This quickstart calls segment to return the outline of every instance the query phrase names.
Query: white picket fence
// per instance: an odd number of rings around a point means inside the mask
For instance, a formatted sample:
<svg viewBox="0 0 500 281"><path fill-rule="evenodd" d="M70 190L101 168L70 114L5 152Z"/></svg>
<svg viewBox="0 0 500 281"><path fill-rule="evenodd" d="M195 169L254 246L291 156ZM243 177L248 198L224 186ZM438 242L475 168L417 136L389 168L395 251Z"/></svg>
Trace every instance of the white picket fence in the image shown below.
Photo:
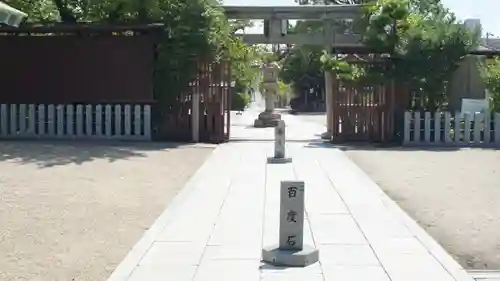
<svg viewBox="0 0 500 281"><path fill-rule="evenodd" d="M102 139L127 140L137 140L146 141L151 140L151 109L149 105L63 105L5 104L0 104L0 138L7 139L25 138L30 139Z"/></svg>
<svg viewBox="0 0 500 281"><path fill-rule="evenodd" d="M438 112L434 114L426 111L423 115L419 112L405 112L404 140L404 144L409 145L415 144L418 145L441 145L446 144L450 145L477 146L485 145L486 146L500 146L500 113L494 115L478 113L473 114L467 113L456 113L453 115L449 112Z"/></svg>

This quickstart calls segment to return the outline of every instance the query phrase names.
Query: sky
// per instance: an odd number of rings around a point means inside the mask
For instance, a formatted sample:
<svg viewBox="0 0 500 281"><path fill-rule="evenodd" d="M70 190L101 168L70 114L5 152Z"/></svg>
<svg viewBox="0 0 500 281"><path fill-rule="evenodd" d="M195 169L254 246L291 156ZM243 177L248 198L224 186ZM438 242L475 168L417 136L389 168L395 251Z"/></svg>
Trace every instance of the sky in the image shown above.
<svg viewBox="0 0 500 281"><path fill-rule="evenodd" d="M463 21L468 18L480 18L483 29L483 34L489 33L493 33L495 37L500 37L500 0L441 0L445 6L454 12L458 19ZM264 6L284 6L297 5L293 0L223 0L226 5L241 5ZM260 33L261 28L256 27L251 31L247 31L250 33Z"/></svg>

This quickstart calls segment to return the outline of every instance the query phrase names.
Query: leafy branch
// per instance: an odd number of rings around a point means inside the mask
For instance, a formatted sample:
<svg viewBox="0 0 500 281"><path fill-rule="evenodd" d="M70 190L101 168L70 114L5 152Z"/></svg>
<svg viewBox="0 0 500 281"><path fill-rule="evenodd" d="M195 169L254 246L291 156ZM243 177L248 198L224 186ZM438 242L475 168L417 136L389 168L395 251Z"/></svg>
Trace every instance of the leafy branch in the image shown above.
<svg viewBox="0 0 500 281"><path fill-rule="evenodd" d="M500 113L500 59L496 58L496 59L488 61L484 63L481 68L481 72L486 88L490 93L489 101L490 105L491 111Z"/></svg>
<svg viewBox="0 0 500 281"><path fill-rule="evenodd" d="M348 62L343 58L339 59L327 58L322 59L324 69L338 73L344 79L357 81L364 80L372 81L377 79L381 82L393 79L406 86L412 91L423 97L424 109L433 111L447 104L446 87L451 76L464 56L471 52L477 45L476 35L465 28L461 23L457 22L453 14L443 7L439 0L378 0L370 2L366 7L362 22L366 24L361 38L366 47L377 52L370 57L386 63L368 65L363 70L355 66L347 66Z"/></svg>

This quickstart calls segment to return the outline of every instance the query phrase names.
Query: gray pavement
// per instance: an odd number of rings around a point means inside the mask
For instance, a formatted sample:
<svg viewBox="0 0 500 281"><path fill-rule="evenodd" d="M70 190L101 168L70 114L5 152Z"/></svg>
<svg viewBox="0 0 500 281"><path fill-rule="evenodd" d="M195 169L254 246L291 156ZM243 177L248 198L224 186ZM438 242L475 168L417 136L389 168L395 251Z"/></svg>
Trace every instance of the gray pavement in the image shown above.
<svg viewBox="0 0 500 281"><path fill-rule="evenodd" d="M339 150L316 140L325 127L314 122L304 122L293 116L284 116L288 133L287 154L294 159L291 164L267 165L266 157L273 155L273 129L254 129L249 127L257 112L251 109L240 116L233 116L234 125L231 131L235 141L220 145L184 189L131 251L107 281L169 280L182 281L226 280L251 281L299 280L310 281L423 281L473 281L462 268L428 235L391 200L381 190L378 186ZM260 261L262 247L277 243L279 226L279 185L281 180L301 180L306 182L306 214L304 224L304 242L320 249L320 262L305 268L286 268L269 266Z"/></svg>

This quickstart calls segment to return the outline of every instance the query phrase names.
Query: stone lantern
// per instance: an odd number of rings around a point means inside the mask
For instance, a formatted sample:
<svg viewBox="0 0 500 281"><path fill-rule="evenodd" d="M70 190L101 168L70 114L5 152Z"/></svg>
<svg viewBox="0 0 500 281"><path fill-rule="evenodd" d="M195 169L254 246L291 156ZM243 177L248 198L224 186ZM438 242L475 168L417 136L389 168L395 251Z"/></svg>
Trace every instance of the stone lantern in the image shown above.
<svg viewBox="0 0 500 281"><path fill-rule="evenodd" d="M254 127L258 127L262 128L267 127L275 127L281 118L280 114L275 112L275 99L277 94L279 90L279 84L278 77L280 69L279 65L275 62L266 62L261 68L263 79L261 86L261 91L264 97L265 101L265 111L259 114L258 118L254 121Z"/></svg>

